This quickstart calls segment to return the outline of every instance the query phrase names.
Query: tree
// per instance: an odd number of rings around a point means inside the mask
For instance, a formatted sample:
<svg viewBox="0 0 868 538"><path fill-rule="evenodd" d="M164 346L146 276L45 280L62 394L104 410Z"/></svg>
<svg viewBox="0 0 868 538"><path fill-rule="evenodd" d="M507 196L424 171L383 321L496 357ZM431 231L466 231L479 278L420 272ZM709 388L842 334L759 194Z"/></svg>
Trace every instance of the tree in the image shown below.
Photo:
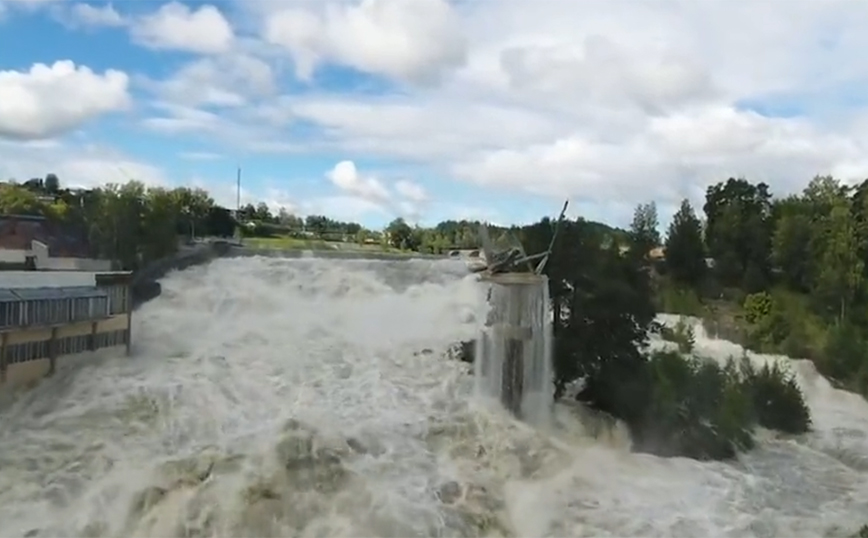
<svg viewBox="0 0 868 538"><path fill-rule="evenodd" d="M676 213L669 228L666 241L666 266L673 279L678 282L692 286L698 286L705 275L706 265L701 224L688 200L684 199Z"/></svg>
<svg viewBox="0 0 868 538"><path fill-rule="evenodd" d="M636 207L630 230L631 251L641 259L646 260L650 250L660 245L659 225L656 204L653 202L645 204L641 204Z"/></svg>
<svg viewBox="0 0 868 538"><path fill-rule="evenodd" d="M772 261L780 272L783 283L793 290L804 292L808 292L812 287L814 262L811 252L811 243L814 229L809 205L801 198L792 196L775 203L776 223L772 241Z"/></svg>
<svg viewBox="0 0 868 538"><path fill-rule="evenodd" d="M60 184L59 179L56 174L50 173L45 176L44 181L44 188L47 193L51 194L55 194L59 193L60 189Z"/></svg>
<svg viewBox="0 0 868 538"><path fill-rule="evenodd" d="M36 194L31 191L19 186L6 184L0 186L0 213L6 214L25 215L40 215L42 212L42 206Z"/></svg>
<svg viewBox="0 0 868 538"><path fill-rule="evenodd" d="M261 201L256 207L255 214L254 218L263 222L271 222L273 219L269 208L267 204Z"/></svg>
<svg viewBox="0 0 868 538"><path fill-rule="evenodd" d="M852 304L864 281L864 263L859 257L859 240L858 231L849 206L849 199L836 202L826 220L824 229L819 230L824 239L820 270L817 277L816 294L824 303L836 305L838 321L844 321L848 313L848 307Z"/></svg>
<svg viewBox="0 0 868 538"><path fill-rule="evenodd" d="M725 285L744 287L750 292L758 291L768 284L770 277L771 239L773 223L771 217L771 195L765 183L751 184L747 180L730 178L724 183L719 183L707 189L704 211L706 216L706 244L710 255L715 261L715 273Z"/></svg>
<svg viewBox="0 0 868 538"><path fill-rule="evenodd" d="M407 249L411 249L415 246L414 243L413 230L406 222L403 218L398 218L394 220L387 226L386 231L389 237L389 242L394 248Z"/></svg>

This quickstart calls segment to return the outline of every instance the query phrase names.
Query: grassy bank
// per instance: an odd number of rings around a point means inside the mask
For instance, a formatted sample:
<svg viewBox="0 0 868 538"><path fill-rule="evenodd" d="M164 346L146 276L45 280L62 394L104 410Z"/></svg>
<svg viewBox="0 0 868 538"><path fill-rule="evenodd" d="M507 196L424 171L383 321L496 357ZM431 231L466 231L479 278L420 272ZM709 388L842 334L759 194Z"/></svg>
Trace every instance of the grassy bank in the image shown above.
<svg viewBox="0 0 868 538"><path fill-rule="evenodd" d="M286 236L275 236L273 237L249 237L244 239L245 246L256 248L282 250L336 250L350 252L379 252L402 253L402 250L375 244L364 244L326 240L314 238L302 238Z"/></svg>
<svg viewBox="0 0 868 538"><path fill-rule="evenodd" d="M700 318L709 335L735 342L752 351L813 360L820 373L832 380L839 387L868 396L868 341L854 327L826 321L811 310L808 297L782 288L777 288L754 294L746 294L738 290L723 290L713 299L702 297L694 290L674 285L665 278L660 278L656 284L655 300L658 311Z"/></svg>

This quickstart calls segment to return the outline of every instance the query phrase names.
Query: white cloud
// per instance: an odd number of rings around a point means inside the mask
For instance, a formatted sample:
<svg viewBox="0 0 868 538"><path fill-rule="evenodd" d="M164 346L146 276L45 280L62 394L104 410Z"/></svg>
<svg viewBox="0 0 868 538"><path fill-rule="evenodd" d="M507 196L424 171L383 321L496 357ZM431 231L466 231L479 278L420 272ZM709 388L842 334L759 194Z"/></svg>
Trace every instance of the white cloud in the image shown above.
<svg viewBox="0 0 868 538"><path fill-rule="evenodd" d="M342 191L370 202L379 205L387 203L389 199L389 192L383 184L375 177L362 177L358 172L355 165L352 161L341 161L331 170L325 176L337 187Z"/></svg>
<svg viewBox="0 0 868 538"><path fill-rule="evenodd" d="M198 59L183 66L170 79L158 82L147 80L145 85L158 93L162 99L185 106L200 106L204 105L234 107L246 105L250 100L271 95L276 92L276 85L272 69L268 63L251 55L240 53L231 53Z"/></svg>
<svg viewBox="0 0 868 538"><path fill-rule="evenodd" d="M226 155L308 153L394 160L491 189L556 197L573 196L581 208L599 207L619 215L638 201L656 199L661 207L676 204L680 196L700 197L707 183L739 175L768 181L778 193L796 189L815 173L833 172L851 178L868 176L868 108L859 92L868 82L868 4L843 0L816 2L696 2L692 0L527 1L363 0L281 0L238 3L230 24L216 7L205 6L193 11L179 3L166 4L150 15L131 19L131 36L150 48L188 51L201 54L163 80L142 77L142 88L154 94L143 125L183 141L188 136L218 138ZM44 137L77 127L97 104L107 111L121 108L67 77L62 88L37 94L19 80L34 78L28 73L0 74L0 134L22 138ZM358 169L350 160L331 169L327 186L337 189L335 196L299 201L274 191L266 199L299 208L330 207L350 212L378 212L382 215L446 210L421 189ZM341 88L337 79L328 78L328 87L283 85L287 68L310 80L318 67L338 65L373 76L352 76L356 89ZM744 101L770 102L774 97L797 104L807 98L824 101L806 117L771 118L743 109Z"/></svg>
<svg viewBox="0 0 868 538"><path fill-rule="evenodd" d="M436 82L445 72L462 64L465 60L466 42L457 14L446 0L364 0L356 5L332 4L320 10L291 7L267 14L263 34L268 42L284 47L293 55L299 77L309 78L317 65L328 61L342 64L367 72L418 83Z"/></svg>
<svg viewBox="0 0 868 538"><path fill-rule="evenodd" d="M408 180L402 180L395 182L392 189L373 175L361 174L353 162L346 160L338 163L324 175L340 191L339 195L320 199L321 203L338 208L352 208L352 213L357 216L363 213L377 213L417 218L427 199L427 194L421 186Z"/></svg>
<svg viewBox="0 0 868 538"><path fill-rule="evenodd" d="M70 60L56 62L50 66L43 64L34 64L29 71L0 71L0 137L23 139L47 138L71 130L100 115L127 108L131 101L128 92L129 77L122 71L108 70L101 74L96 73L86 66L77 66Z"/></svg>
<svg viewBox="0 0 868 538"><path fill-rule="evenodd" d="M182 159L197 161L207 161L220 160L225 158L225 156L219 153L211 152L207 152L188 151L184 152L180 152L179 155Z"/></svg>
<svg viewBox="0 0 868 538"><path fill-rule="evenodd" d="M145 118L141 123L149 129L167 134L190 133L219 130L224 124L223 119L217 114L191 107L162 102L154 103L154 108L163 111L165 115Z"/></svg>
<svg viewBox="0 0 868 538"><path fill-rule="evenodd" d="M162 5L155 13L137 19L131 27L131 35L134 41L144 46L155 49L177 50L203 54L210 54L226 52L232 47L235 37L231 25L217 7L205 4L194 11L184 4L175 1Z"/></svg>
<svg viewBox="0 0 868 538"><path fill-rule="evenodd" d="M421 185L405 180L400 180L395 185L395 190L411 202L422 203L428 199L428 194Z"/></svg>
<svg viewBox="0 0 868 538"><path fill-rule="evenodd" d="M497 189L574 197L602 207L617 199L625 207L648 198L671 204L683 196L699 197L708 183L737 175L768 181L781 193L798 188L815 173L836 172L850 179L868 176L867 107L835 112L827 97L823 116L772 119L739 107L742 101L829 95L844 83L858 89L868 83L868 36L861 30L868 22L868 4L837 0L795 3L699 3L688 0L621 1L495 2L458 3L453 9L433 0L412 11L404 1L358 0L350 2L276 2L254 9L263 19L266 39L289 50L303 76L323 63L341 64L399 81L439 80L437 86L380 95L307 93L271 106L284 125L301 120L319 127L314 147L426 164L449 176ZM376 28L378 38L360 38Z"/></svg>
<svg viewBox="0 0 868 538"><path fill-rule="evenodd" d="M72 27L94 28L101 27L121 27L127 24L126 19L119 14L115 9L111 3L98 7L90 4L82 3L78 3L58 16L62 22Z"/></svg>
<svg viewBox="0 0 868 538"><path fill-rule="evenodd" d="M100 186L110 182L124 183L131 179L136 179L148 185L166 185L170 183L164 171L152 165L143 162L110 148L92 145L70 145L55 141L49 143L45 141L31 142L8 142L0 142L0 178L23 181L35 176L42 176L48 173L56 173L64 186L73 187L91 187Z"/></svg>

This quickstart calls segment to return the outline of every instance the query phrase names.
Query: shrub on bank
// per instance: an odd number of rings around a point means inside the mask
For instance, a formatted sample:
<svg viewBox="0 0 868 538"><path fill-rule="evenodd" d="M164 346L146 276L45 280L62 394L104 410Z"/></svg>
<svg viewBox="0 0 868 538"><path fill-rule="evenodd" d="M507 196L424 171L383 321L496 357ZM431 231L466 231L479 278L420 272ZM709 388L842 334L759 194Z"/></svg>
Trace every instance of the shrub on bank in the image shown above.
<svg viewBox="0 0 868 538"><path fill-rule="evenodd" d="M810 427L810 414L795 380L776 366L756 369L744 358L739 362L731 360L724 366L703 358L685 356L675 351L659 351L651 354L644 368L637 368L629 374L632 379L621 378L621 385L634 387L631 391L616 391L607 411L626 422L631 432L636 450L668 457L683 456L699 459L726 459L754 446L753 429L758 426L790 433L803 433ZM588 385L592 391L600 389L600 380L588 379Z"/></svg>
<svg viewBox="0 0 868 538"><path fill-rule="evenodd" d="M683 318L679 318L678 322L671 328L664 325L659 326L659 331L660 335L664 340L675 343L681 353L691 353L695 345L695 332L690 324L686 322Z"/></svg>

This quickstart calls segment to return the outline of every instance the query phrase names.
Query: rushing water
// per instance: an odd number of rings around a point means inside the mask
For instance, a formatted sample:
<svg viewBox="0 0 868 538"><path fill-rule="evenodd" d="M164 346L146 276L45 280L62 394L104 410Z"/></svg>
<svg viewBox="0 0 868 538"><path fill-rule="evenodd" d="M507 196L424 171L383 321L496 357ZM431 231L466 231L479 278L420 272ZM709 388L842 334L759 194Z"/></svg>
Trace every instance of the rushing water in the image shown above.
<svg viewBox="0 0 868 538"><path fill-rule="evenodd" d="M256 536L763 536L847 535L868 519L868 407L859 397L832 389L806 361L789 361L804 388L817 424L814 433L793 440L764 434L761 446L734 463L706 462L631 454L625 430L572 406L556 406L554 425L543 431L515 421L508 414L475 399L468 365L442 357L451 342L475 337L485 314L485 291L454 262L361 262L248 258L221 261L168 276L163 282L163 295L135 313L134 358L84 356L63 362L57 375L0 408L0 536L219 537ZM698 334L699 351L720 359L741 350ZM786 359L757 356L756 361Z"/></svg>
<svg viewBox="0 0 868 538"><path fill-rule="evenodd" d="M491 284L487 293L489 308L485 326L477 337L474 368L477 395L505 402L506 407L510 406L511 394L518 394L515 398L516 412L521 419L537 426L550 426L553 395L552 333L548 281L544 276L530 279L523 277L520 282L499 281ZM510 354L514 351L515 355L510 363ZM516 369L510 376L510 368Z"/></svg>

